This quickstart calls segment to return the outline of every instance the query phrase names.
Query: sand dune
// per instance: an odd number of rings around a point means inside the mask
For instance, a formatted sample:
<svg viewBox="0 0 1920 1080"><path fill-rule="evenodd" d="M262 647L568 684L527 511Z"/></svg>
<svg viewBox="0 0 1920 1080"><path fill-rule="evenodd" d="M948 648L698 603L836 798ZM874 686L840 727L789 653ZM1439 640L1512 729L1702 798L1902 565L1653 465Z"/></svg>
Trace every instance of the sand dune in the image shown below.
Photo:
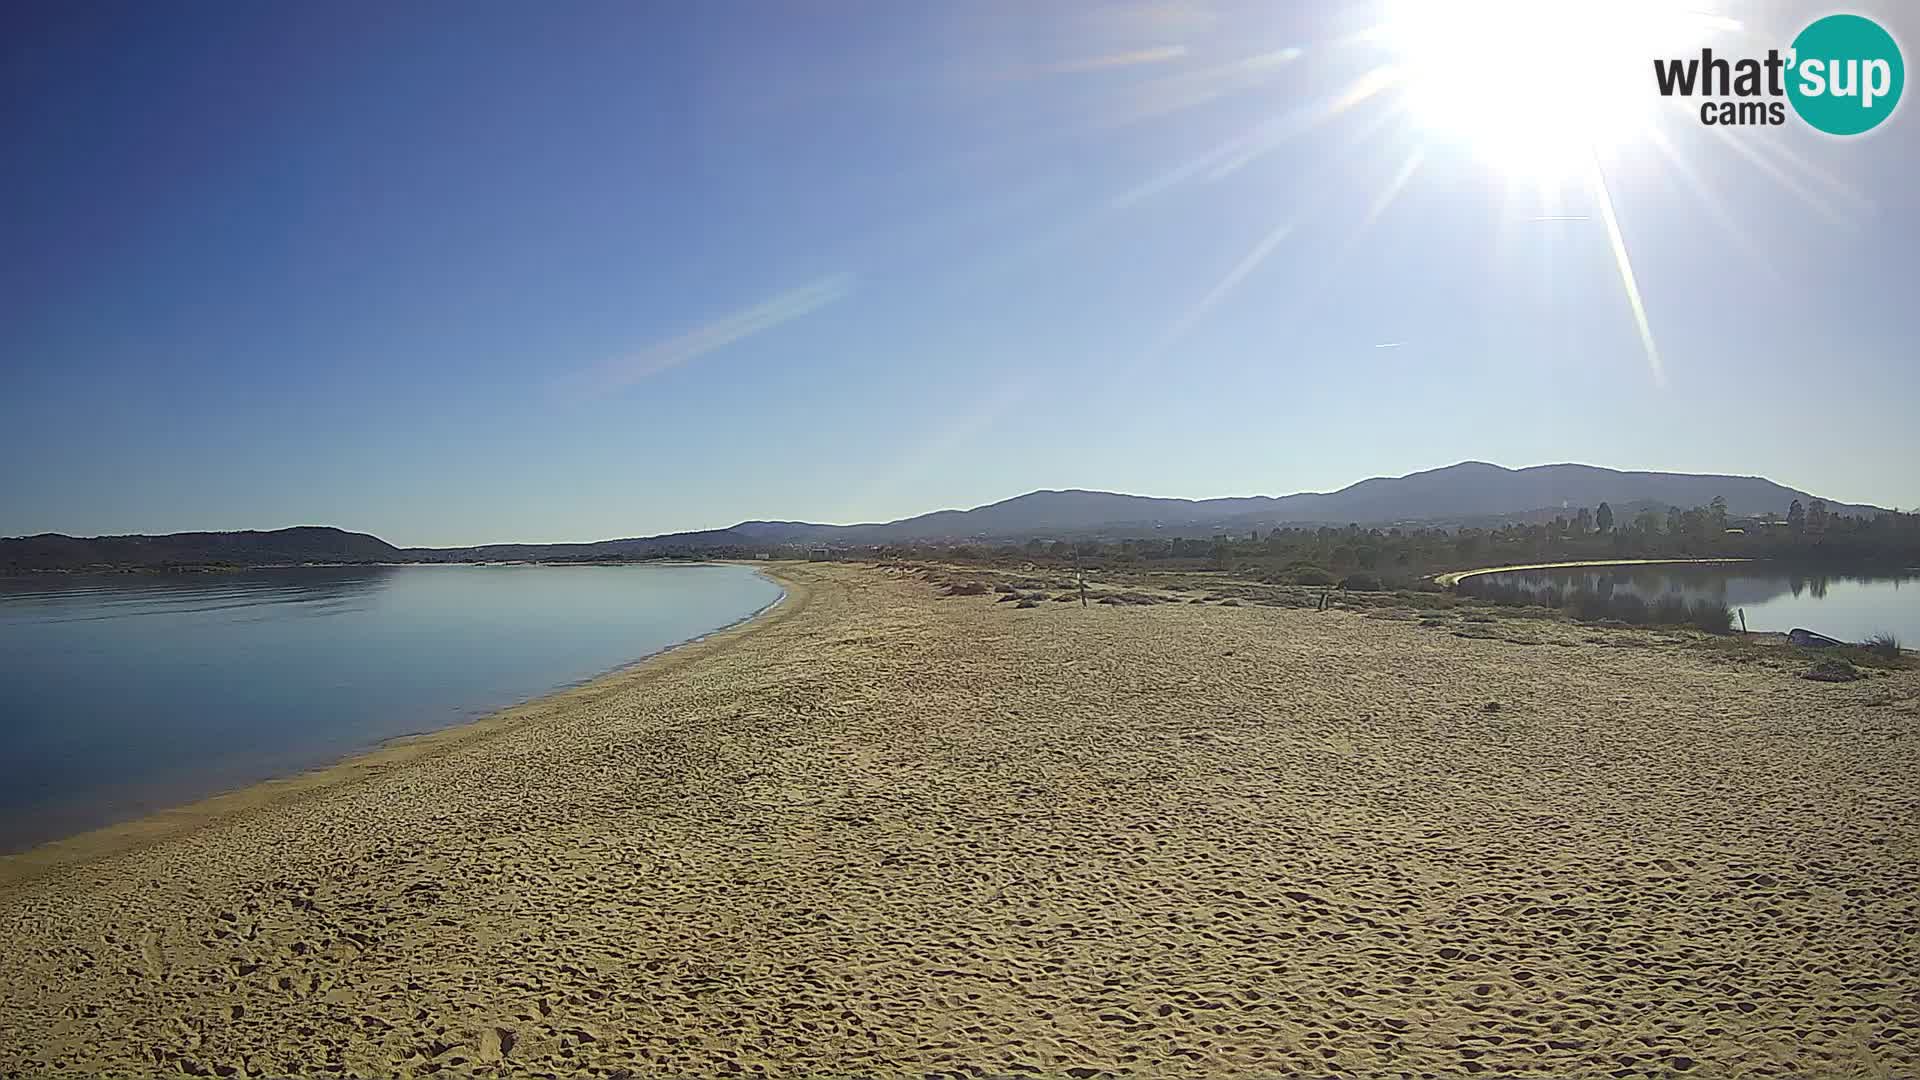
<svg viewBox="0 0 1920 1080"><path fill-rule="evenodd" d="M1635 633L1541 625L1482 639L1402 620L1253 606L996 605L993 596L940 598L923 580L874 570L809 565L780 570L799 587L777 614L563 698L298 784L1 863L0 1075L749 1075L1920 1076L1920 675L1821 685Z"/></svg>

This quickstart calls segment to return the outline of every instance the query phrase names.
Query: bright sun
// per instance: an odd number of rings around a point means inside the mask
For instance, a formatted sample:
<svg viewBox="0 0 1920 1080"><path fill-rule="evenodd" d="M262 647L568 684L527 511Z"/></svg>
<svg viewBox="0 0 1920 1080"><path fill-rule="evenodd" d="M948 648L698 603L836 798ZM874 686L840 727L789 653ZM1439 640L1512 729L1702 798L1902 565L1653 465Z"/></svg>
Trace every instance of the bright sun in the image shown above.
<svg viewBox="0 0 1920 1080"><path fill-rule="evenodd" d="M1509 179L1550 183L1585 173L1596 156L1642 135L1653 122L1660 99L1653 89L1650 62L1662 50L1699 37L1685 32L1697 18L1659 0L1608 0L1596 4L1565 0L1485 0L1461 4L1412 0L1396 10L1378 32L1395 56L1396 76L1406 103L1423 128L1437 138L1458 139Z"/></svg>

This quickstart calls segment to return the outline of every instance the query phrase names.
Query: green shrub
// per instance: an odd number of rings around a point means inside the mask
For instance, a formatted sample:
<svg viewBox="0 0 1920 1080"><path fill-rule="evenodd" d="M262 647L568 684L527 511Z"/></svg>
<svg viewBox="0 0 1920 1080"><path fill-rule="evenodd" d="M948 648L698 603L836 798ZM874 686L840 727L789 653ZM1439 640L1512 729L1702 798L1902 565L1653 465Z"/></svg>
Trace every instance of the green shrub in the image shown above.
<svg viewBox="0 0 1920 1080"><path fill-rule="evenodd" d="M1881 632L1870 637L1865 644L1868 651L1883 659L1892 660L1899 660L1902 655L1902 648L1896 636L1888 632Z"/></svg>
<svg viewBox="0 0 1920 1080"><path fill-rule="evenodd" d="M1381 590L1382 584L1378 577L1367 573L1357 573L1347 576L1341 583L1341 587L1350 591L1373 592Z"/></svg>

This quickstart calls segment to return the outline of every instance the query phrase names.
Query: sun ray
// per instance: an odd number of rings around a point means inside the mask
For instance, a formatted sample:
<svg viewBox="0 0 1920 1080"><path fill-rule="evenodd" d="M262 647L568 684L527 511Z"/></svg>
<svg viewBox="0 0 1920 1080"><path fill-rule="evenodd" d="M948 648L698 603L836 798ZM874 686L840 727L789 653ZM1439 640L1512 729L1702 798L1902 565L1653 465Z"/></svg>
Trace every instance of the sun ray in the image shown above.
<svg viewBox="0 0 1920 1080"><path fill-rule="evenodd" d="M1313 206L1331 189L1323 187L1296 208L1294 215L1268 231L1203 297L1180 316L1150 347L1139 360L1141 364L1152 362L1190 333L1204 317L1261 265L1293 231L1298 221L1311 215ZM1375 201L1368 223L1383 213L1418 168L1424 155L1418 150L1406 159ZM1341 154L1327 162L1324 170L1332 170L1342 164L1391 118L1393 112L1385 110L1346 139ZM1342 249L1343 254L1359 238L1357 230Z"/></svg>
<svg viewBox="0 0 1920 1080"><path fill-rule="evenodd" d="M1848 205L1849 213L1863 216L1873 211L1874 205L1872 200L1844 181L1775 140L1759 140L1754 145L1759 153L1771 156L1797 170Z"/></svg>
<svg viewBox="0 0 1920 1080"><path fill-rule="evenodd" d="M1155 343L1148 356L1157 356L1181 340L1217 304L1266 259L1293 230L1294 222L1290 220L1281 223L1264 235L1216 285L1174 323Z"/></svg>
<svg viewBox="0 0 1920 1080"><path fill-rule="evenodd" d="M1145 201L1195 176L1229 158L1237 151L1258 137L1259 130L1235 137L1114 197L1108 204L1109 209L1123 209Z"/></svg>
<svg viewBox="0 0 1920 1080"><path fill-rule="evenodd" d="M1384 84L1373 81L1370 76L1357 80L1336 97L1290 110L1278 123L1263 128L1260 135L1240 145L1239 153L1214 167L1205 178L1210 181L1224 178L1279 148L1289 139L1305 134L1377 94ZM1369 118L1349 141L1356 143L1370 136L1392 117L1397 110L1380 110Z"/></svg>
<svg viewBox="0 0 1920 1080"><path fill-rule="evenodd" d="M1197 177L1209 182L1226 178L1284 144L1287 140L1309 132L1341 112L1375 96L1388 83L1371 74L1356 80L1340 93L1329 98L1298 106L1127 190L1109 200L1108 209L1122 209L1139 204ZM1383 124L1405 109L1403 104L1377 111L1347 139L1350 147L1373 135Z"/></svg>
<svg viewBox="0 0 1920 1080"><path fill-rule="evenodd" d="M1162 117L1213 101L1224 96L1262 86L1279 71L1301 58L1305 51L1297 46L1265 51L1213 66L1180 72L1146 80L1125 90L1125 97L1115 103L1117 107L1105 120L1103 126L1119 126Z"/></svg>
<svg viewBox="0 0 1920 1080"><path fill-rule="evenodd" d="M1426 149L1422 143L1411 150L1389 183L1376 197L1354 233L1350 243L1356 240L1375 224L1402 192L1424 162Z"/></svg>
<svg viewBox="0 0 1920 1080"><path fill-rule="evenodd" d="M1215 162L1204 178L1209 182L1223 179L1263 156L1277 149L1290 138L1310 130L1325 118L1324 107L1318 104L1310 104L1292 109L1260 127L1257 131L1233 144L1234 152Z"/></svg>
<svg viewBox="0 0 1920 1080"><path fill-rule="evenodd" d="M1752 238L1728 214L1721 200L1712 196L1698 172L1688 162L1662 130L1650 127L1646 134L1649 141L1696 198L1707 215L1750 260L1750 264L1758 267L1776 282L1780 280L1772 260L1767 258Z"/></svg>
<svg viewBox="0 0 1920 1080"><path fill-rule="evenodd" d="M1597 157L1589 156L1588 183L1601 213L1623 289L1632 311L1655 386L1665 386L1666 380L1663 362L1655 341L1637 281L1613 205L1609 187Z"/></svg>
<svg viewBox="0 0 1920 1080"><path fill-rule="evenodd" d="M1710 129L1721 143L1734 151L1803 202L1830 224L1844 227L1849 223L1826 201L1774 162L1761 154L1751 145L1756 141L1732 136L1724 129L1717 126Z"/></svg>

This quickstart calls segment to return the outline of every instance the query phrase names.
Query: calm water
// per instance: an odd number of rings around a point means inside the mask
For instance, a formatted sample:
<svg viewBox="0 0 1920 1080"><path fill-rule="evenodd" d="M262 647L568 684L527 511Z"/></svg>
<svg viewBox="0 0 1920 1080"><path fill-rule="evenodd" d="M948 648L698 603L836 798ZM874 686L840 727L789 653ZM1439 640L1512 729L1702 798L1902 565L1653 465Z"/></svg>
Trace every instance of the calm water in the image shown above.
<svg viewBox="0 0 1920 1080"><path fill-rule="evenodd" d="M1739 566L1631 566L1542 571L1519 571L1485 576L1487 580L1520 585L1539 591L1553 585L1564 592L1580 587L1599 592L1633 592L1650 602L1667 593L1678 593L1689 600L1710 599L1744 611L1750 631L1785 631L1800 626L1838 639L1858 642L1880 632L1893 632L1909 649L1920 644L1920 571L1899 575L1847 575L1798 572L1756 564Z"/></svg>
<svg viewBox="0 0 1920 1080"><path fill-rule="evenodd" d="M9 850L343 757L393 737L443 727L584 680L751 615L780 598L781 589L742 566L603 567L455 566L299 568L172 576L120 575L0 578L0 850Z"/></svg>

